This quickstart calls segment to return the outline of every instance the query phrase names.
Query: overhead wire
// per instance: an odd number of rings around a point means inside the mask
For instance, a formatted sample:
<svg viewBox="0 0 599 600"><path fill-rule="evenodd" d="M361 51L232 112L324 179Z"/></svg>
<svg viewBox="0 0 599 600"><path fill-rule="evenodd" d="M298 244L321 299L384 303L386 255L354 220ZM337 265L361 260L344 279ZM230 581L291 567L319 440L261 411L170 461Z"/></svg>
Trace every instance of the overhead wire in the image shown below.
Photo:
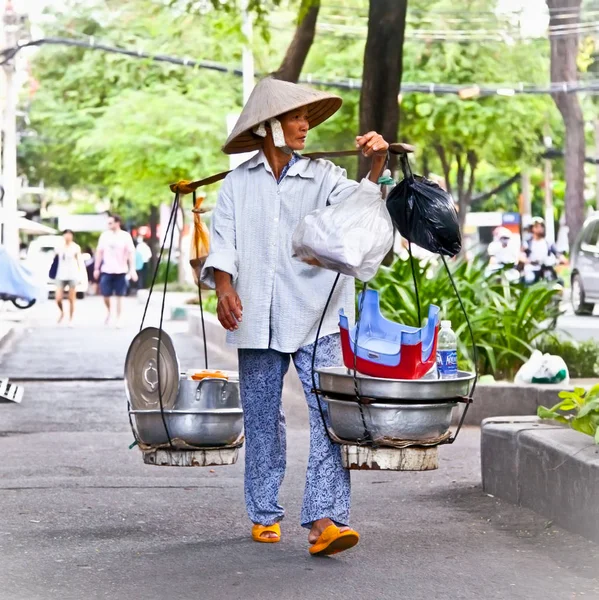
<svg viewBox="0 0 599 600"><path fill-rule="evenodd" d="M457 84L418 82L407 82L402 84L401 93L459 94L466 90L476 90L475 96L510 96L526 94L536 94L577 93L584 92L599 93L599 79L571 81L539 85L520 82L516 84L503 83L494 85L473 83L465 84ZM97 43L94 38L87 41L64 38L39 38L0 51L0 66L7 63L21 50L27 47L39 47L47 44L73 46L96 50L184 66L212 70L241 77L243 73L242 69L214 62L169 56L164 54L153 54L139 50L134 50L112 46L102 43ZM302 83L344 90L361 90L361 80L355 77L343 80L332 80L314 77L309 74L298 81ZM267 74L257 74L262 77Z"/></svg>

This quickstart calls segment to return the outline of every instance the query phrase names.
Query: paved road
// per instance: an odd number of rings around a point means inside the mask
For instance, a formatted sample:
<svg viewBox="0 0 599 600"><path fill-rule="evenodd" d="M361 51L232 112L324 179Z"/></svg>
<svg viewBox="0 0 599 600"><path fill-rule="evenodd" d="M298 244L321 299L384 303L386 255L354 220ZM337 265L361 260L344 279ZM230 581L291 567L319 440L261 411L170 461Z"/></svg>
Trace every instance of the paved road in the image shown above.
<svg viewBox="0 0 599 600"><path fill-rule="evenodd" d="M126 598L133 600L198 600L352 598L428 600L432 598L552 600L599 597L599 546L554 527L533 513L486 496L480 489L478 429L467 429L454 446L442 448L441 469L427 473L358 472L353 474L353 522L364 538L355 550L331 559L312 559L307 552L306 532L297 525L307 450L306 411L300 398L289 399L289 467L281 498L288 511L280 545L261 545L251 542L243 505L242 464L214 469L181 469L143 466L138 451L126 449L132 439L126 416L122 381L78 381L82 375L119 374L128 339L134 335L139 309L133 301L126 309L131 326L122 331L103 329L96 299L82 302L81 326L73 330L55 328L48 305L37 313L31 327L22 331L0 360L0 371L15 376L70 374L74 381L28 381L23 405L0 405L0 600L28 600ZM195 363L200 347L177 323L168 324L179 349L185 348L185 359Z"/></svg>
<svg viewBox="0 0 599 600"><path fill-rule="evenodd" d="M559 318L557 327L558 331L566 339L570 339L581 342L582 341L593 340L599 343L599 310L596 310L593 316L577 316L570 309L568 312Z"/></svg>
<svg viewBox="0 0 599 600"><path fill-rule="evenodd" d="M592 316L578 316L574 314L570 301L570 290L567 288L564 301L562 306L566 313L558 319L557 329L558 333L566 339L581 341L594 340L599 342L599 305L596 305Z"/></svg>

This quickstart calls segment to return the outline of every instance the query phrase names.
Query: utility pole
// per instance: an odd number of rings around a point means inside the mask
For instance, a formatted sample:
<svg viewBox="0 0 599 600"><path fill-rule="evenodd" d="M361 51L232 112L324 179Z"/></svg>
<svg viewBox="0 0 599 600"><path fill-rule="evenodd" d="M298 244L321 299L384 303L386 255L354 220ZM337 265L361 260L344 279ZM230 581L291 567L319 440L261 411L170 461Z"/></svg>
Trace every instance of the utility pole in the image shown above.
<svg viewBox="0 0 599 600"><path fill-rule="evenodd" d="M599 118L595 118L595 143L596 173L596 210L599 210Z"/></svg>
<svg viewBox="0 0 599 600"><path fill-rule="evenodd" d="M252 17L248 9L249 4L249 0L245 0L242 4L242 32L245 38L242 54L243 103L245 104L255 86L254 60L252 47L253 29ZM250 158L255 153L253 152L229 155L229 168L232 170ZM227 125L228 135L231 132L240 114L229 114L227 117Z"/></svg>
<svg viewBox="0 0 599 600"><path fill-rule="evenodd" d="M545 208L544 213L546 237L547 241L551 244L555 244L555 235L554 212L552 186L552 169L551 160L547 158L545 161L545 175L544 179L545 191ZM548 126L545 127L544 144L546 149L549 150L552 148L552 140Z"/></svg>
<svg viewBox="0 0 599 600"><path fill-rule="evenodd" d="M252 17L248 11L248 1L245 0L242 16L242 32L245 38L242 56L243 86L243 99L245 105L255 85L254 60L252 47L253 31Z"/></svg>
<svg viewBox="0 0 599 600"><path fill-rule="evenodd" d="M2 242L11 256L18 257L19 247L19 238L17 204L18 192L17 167L17 138L16 117L17 99L16 64L14 56L3 66L5 89L3 124L2 182L4 190L2 210L3 232ZM17 45L20 30L19 17L13 8L11 0L6 0L2 17L4 47L12 47Z"/></svg>

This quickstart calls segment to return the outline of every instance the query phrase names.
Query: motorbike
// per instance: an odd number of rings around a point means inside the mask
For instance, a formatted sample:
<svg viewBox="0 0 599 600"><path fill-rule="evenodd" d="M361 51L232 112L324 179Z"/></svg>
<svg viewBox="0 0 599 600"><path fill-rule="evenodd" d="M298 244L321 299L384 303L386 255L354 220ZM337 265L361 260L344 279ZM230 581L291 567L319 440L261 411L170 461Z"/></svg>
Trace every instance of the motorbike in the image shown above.
<svg viewBox="0 0 599 600"><path fill-rule="evenodd" d="M0 246L0 300L11 302L17 309L26 309L32 307L44 292L41 286L32 272L24 266L16 259L9 255L5 247Z"/></svg>
<svg viewBox="0 0 599 600"><path fill-rule="evenodd" d="M564 294L564 282L557 274L554 264L549 260L544 264L534 263L527 263L523 265L507 264L496 263L487 265L487 276L496 276L496 283L507 287L514 285L522 284L525 286L531 286L541 281L552 284L557 293L553 296L552 304L556 307L561 306Z"/></svg>

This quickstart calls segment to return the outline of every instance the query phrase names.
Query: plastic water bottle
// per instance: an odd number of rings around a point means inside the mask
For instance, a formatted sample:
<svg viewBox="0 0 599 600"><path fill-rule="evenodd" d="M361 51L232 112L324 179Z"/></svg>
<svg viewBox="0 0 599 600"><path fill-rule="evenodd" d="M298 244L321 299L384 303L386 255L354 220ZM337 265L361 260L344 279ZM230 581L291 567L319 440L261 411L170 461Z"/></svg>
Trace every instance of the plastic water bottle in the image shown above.
<svg viewBox="0 0 599 600"><path fill-rule="evenodd" d="M441 329L438 335L437 350L437 366L440 379L453 379L457 378L457 337L451 328L451 321L444 319L441 323Z"/></svg>

